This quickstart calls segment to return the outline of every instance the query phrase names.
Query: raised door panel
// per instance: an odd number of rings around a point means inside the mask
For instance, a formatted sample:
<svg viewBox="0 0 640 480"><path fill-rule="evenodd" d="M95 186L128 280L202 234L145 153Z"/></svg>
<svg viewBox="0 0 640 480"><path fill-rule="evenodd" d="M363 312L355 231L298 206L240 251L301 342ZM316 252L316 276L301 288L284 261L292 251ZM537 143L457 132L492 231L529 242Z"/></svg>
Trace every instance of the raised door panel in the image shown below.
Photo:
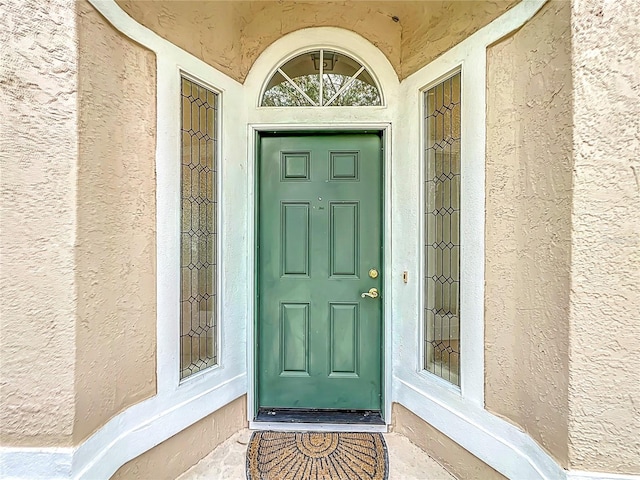
<svg viewBox="0 0 640 480"><path fill-rule="evenodd" d="M331 202L329 210L330 218L330 275L342 277L358 277L359 253L359 202Z"/></svg>
<svg viewBox="0 0 640 480"><path fill-rule="evenodd" d="M359 305L355 303L348 304L344 303L332 303L330 306L330 332L331 337L330 346L330 361L331 365L330 376L347 376L358 377L359 349Z"/></svg>
<svg viewBox="0 0 640 480"><path fill-rule="evenodd" d="M309 230L310 225L309 210L309 204L302 202L297 203L291 202L283 202L281 209L281 252L282 276L308 276L310 263L309 254L309 243L310 239Z"/></svg>
<svg viewBox="0 0 640 480"><path fill-rule="evenodd" d="M305 376L309 374L309 360L308 356L309 344L309 303L282 303L280 310L280 347L281 355L282 375L303 375Z"/></svg>

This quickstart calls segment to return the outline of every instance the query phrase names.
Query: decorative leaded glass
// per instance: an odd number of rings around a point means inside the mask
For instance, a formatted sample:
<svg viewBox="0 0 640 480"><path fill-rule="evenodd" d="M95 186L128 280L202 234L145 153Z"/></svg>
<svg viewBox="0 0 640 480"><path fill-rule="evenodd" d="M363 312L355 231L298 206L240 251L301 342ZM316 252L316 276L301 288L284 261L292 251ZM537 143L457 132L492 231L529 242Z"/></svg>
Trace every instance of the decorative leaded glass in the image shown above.
<svg viewBox="0 0 640 480"><path fill-rule="evenodd" d="M425 238L424 252L425 257L425 317L424 369L456 385L460 385L460 203L461 75L458 73L424 92L425 108Z"/></svg>
<svg viewBox="0 0 640 480"><path fill-rule="evenodd" d="M344 54L327 50L317 50L299 55L280 66L268 82L261 102L261 106L378 106L382 104L381 96L375 81L367 69L356 60Z"/></svg>
<svg viewBox="0 0 640 480"><path fill-rule="evenodd" d="M181 237L180 262L181 266L180 317L180 379L217 364L217 248L217 188L216 183L217 163L216 146L217 136L216 131L218 95L186 78L181 79L182 117L181 214Z"/></svg>

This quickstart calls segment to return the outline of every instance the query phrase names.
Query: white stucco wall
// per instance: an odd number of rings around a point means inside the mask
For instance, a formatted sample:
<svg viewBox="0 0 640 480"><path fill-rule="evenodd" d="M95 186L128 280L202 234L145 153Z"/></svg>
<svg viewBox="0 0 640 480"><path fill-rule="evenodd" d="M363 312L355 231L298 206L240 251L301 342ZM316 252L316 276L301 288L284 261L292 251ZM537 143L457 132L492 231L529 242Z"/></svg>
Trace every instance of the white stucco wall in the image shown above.
<svg viewBox="0 0 640 480"><path fill-rule="evenodd" d="M640 474L640 64L638 60L640 49L640 3L635 0L611 1L591 0L573 0L571 16L572 30L572 66L574 90L574 164L572 232L572 264L569 369L569 454L571 467L582 470L611 471Z"/></svg>
<svg viewBox="0 0 640 480"><path fill-rule="evenodd" d="M39 446L60 446L70 444L74 418L74 377L76 288L73 275L76 216L77 115L77 58L75 16L75 2L71 0L3 0L0 5L2 27L0 31L0 249L0 440L3 445Z"/></svg>

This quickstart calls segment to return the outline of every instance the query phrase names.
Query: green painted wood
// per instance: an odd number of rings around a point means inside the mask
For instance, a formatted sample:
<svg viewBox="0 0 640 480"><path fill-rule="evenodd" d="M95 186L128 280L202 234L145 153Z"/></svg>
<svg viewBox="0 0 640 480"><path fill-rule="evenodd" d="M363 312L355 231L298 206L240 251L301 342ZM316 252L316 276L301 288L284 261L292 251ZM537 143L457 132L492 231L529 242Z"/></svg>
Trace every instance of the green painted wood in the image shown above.
<svg viewBox="0 0 640 480"><path fill-rule="evenodd" d="M282 274L289 276L294 275L301 275L308 276L309 270L309 242L310 204L306 202L283 202L281 210L281 234L280 238L281 246L281 250Z"/></svg>
<svg viewBox="0 0 640 480"><path fill-rule="evenodd" d="M331 362L330 376L340 375L357 376L359 355L358 335L359 329L359 306L357 303L347 304L340 304L330 303L331 350L330 354Z"/></svg>
<svg viewBox="0 0 640 480"><path fill-rule="evenodd" d="M281 352L282 374L309 375L309 368L308 364L309 356L309 347L308 343L309 339L309 303L302 304L282 303L280 315L281 323L280 327L282 346Z"/></svg>
<svg viewBox="0 0 640 480"><path fill-rule="evenodd" d="M377 279L368 278L370 268L382 269L382 225L383 191L381 138L376 134L325 134L310 136L265 136L260 140L258 224L257 375L258 406L266 408L303 408L381 410L382 299L361 298L361 294L373 287L382 288L381 274Z"/></svg>

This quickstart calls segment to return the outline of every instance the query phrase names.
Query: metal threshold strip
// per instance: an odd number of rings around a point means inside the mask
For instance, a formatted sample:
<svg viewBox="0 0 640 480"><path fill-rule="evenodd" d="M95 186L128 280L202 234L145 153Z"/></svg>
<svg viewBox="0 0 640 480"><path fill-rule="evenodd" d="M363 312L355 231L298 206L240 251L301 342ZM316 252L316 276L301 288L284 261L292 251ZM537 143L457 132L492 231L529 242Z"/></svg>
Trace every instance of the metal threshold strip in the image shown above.
<svg viewBox="0 0 640 480"><path fill-rule="evenodd" d="M263 422L276 423L332 424L337 425L385 425L380 411L358 410L336 410L314 409L271 408L260 408L255 418L254 422L259 423Z"/></svg>

